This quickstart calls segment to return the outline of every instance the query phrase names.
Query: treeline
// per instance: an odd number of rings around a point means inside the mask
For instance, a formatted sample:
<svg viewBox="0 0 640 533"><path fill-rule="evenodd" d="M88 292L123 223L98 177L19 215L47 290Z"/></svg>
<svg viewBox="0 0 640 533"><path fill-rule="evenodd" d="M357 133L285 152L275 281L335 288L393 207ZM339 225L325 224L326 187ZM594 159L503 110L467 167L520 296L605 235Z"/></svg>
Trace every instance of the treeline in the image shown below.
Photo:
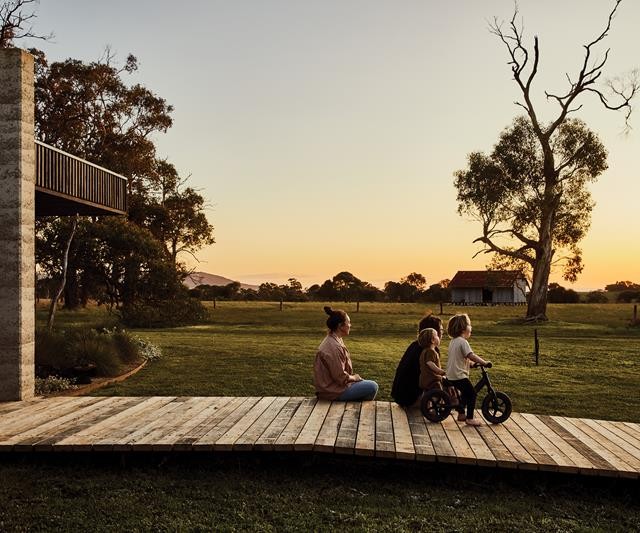
<svg viewBox="0 0 640 533"><path fill-rule="evenodd" d="M606 303L614 301L620 303L640 302L640 285L629 281L625 281L607 285L604 291L593 291L589 292L585 295L581 295L574 290L563 287L556 283L549 284L548 295L548 299L549 303Z"/></svg>
<svg viewBox="0 0 640 533"><path fill-rule="evenodd" d="M306 301L382 302L445 302L450 300L450 292L447 280L427 286L426 278L421 274L414 272L398 281L387 281L383 291L368 282L361 280L348 271L337 273L333 278L325 280L322 284L315 284L305 289L297 279L290 278L287 284L263 283L256 290L249 288L242 288L240 283L234 282L223 286L201 285L191 289L190 293L192 297L207 301L218 300L275 301L301 302Z"/></svg>
<svg viewBox="0 0 640 533"><path fill-rule="evenodd" d="M451 301L451 292L448 286L449 280L443 280L436 284L428 285L424 276L414 272L398 281L388 281L382 290L365 281L360 280L349 272L342 272L320 284L315 284L305 289L297 279L290 278L287 284L263 283L257 289L243 288L238 281L222 286L200 285L188 291L192 297L205 301L221 300L301 302L308 301L382 302L429 302L434 303ZM548 284L548 303L606 303L613 301L624 303L640 301L640 285L629 282L619 282L606 286L606 291L592 291L584 295L555 283ZM607 292L616 294L610 297Z"/></svg>

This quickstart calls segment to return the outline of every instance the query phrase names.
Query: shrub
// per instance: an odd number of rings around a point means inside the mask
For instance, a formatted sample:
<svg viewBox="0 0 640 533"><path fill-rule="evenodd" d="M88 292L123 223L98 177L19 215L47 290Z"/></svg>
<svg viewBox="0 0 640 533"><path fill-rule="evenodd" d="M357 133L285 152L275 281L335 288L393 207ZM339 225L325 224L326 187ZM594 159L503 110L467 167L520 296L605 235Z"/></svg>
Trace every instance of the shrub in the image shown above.
<svg viewBox="0 0 640 533"><path fill-rule="evenodd" d="M74 388L71 379L52 375L45 378L35 377L35 394L39 396L63 391Z"/></svg>
<svg viewBox="0 0 640 533"><path fill-rule="evenodd" d="M605 293L601 291L592 291L587 294L586 299L586 303L608 303L609 300Z"/></svg>
<svg viewBox="0 0 640 533"><path fill-rule="evenodd" d="M37 368L46 369L63 369L71 366L67 355L67 347L64 333L53 331L51 332L46 329L37 329L35 336L35 363Z"/></svg>
<svg viewBox="0 0 640 533"><path fill-rule="evenodd" d="M121 360L127 363L135 362L141 358L141 354L140 345L136 337L123 330L115 330L109 333L112 340L120 355Z"/></svg>
<svg viewBox="0 0 640 533"><path fill-rule="evenodd" d="M617 302L624 303L629 303L640 300L640 291L627 290L619 293L616 298Z"/></svg>
<svg viewBox="0 0 640 533"><path fill-rule="evenodd" d="M101 334L91 329L75 330L68 337L68 353L75 366L82 366L92 364L96 364L96 373L105 376L111 376L118 375L122 368L122 362L117 348L110 335Z"/></svg>
<svg viewBox="0 0 640 533"><path fill-rule="evenodd" d="M160 348L156 345L142 338L135 337L135 341L137 342L139 350L140 355L144 360L151 361L156 360L162 357L162 353Z"/></svg>

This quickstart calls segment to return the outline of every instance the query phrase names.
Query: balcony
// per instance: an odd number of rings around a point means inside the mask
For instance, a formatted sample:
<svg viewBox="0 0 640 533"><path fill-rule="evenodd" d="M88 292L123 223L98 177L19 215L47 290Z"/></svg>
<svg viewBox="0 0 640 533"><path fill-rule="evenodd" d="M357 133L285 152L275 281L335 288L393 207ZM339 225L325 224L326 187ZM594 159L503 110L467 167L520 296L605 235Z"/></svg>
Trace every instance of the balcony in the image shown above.
<svg viewBox="0 0 640 533"><path fill-rule="evenodd" d="M35 144L36 160L36 216L63 215L126 215L127 203L127 178L36 140Z"/></svg>

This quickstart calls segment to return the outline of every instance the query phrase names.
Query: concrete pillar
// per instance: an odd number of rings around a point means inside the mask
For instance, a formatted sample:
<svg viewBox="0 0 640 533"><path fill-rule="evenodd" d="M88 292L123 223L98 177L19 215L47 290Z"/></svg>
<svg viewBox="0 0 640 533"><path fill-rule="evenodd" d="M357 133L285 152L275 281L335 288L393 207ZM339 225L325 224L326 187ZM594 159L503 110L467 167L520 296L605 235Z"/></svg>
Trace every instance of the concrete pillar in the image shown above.
<svg viewBox="0 0 640 533"><path fill-rule="evenodd" d="M31 55L21 49L0 49L0 401L24 400L34 396L34 354L35 324L34 301L35 293L34 242L35 220L35 161L34 128L34 63Z"/></svg>

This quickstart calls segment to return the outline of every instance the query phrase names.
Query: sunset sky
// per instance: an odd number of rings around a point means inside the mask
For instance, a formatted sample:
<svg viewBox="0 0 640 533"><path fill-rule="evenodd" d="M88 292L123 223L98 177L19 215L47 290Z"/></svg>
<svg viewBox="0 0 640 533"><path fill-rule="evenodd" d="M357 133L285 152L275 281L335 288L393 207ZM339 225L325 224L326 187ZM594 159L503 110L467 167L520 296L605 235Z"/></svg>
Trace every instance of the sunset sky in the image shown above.
<svg viewBox="0 0 640 533"><path fill-rule="evenodd" d="M160 157L167 157L209 201L208 218L215 228L216 244L200 251L196 269L249 283L282 282L296 276L306 287L346 270L378 286L414 271L424 274L429 284L454 275L457 270L483 269L488 257L472 259L480 226L457 215L453 173L465 166L469 151L490 151L500 132L521 111L513 102L520 97L511 76L504 45L488 31L488 21L511 19L513 0L456 0L448 2L429 0L244 0L176 2L163 0L41 0L35 32L56 34L52 42L36 43L52 61L71 57L87 61L98 60L108 44L123 62L129 52L139 57L140 70L131 81L140 82L174 106L174 126L167 134L156 138ZM624 116L603 110L594 96L580 99L584 106L576 115L597 132L609 152L609 168L591 189L597 203L588 236L583 242L585 270L573 288L590 290L618 280L640 281L640 98L636 99L631 132L623 136ZM544 90L560 93L567 90L566 72L575 78L583 59L583 47L603 30L613 0L520 0L527 44L538 34L541 53L540 72L533 89L543 120L555 118L558 106L544 101ZM614 77L640 67L640 1L625 0L620 8L609 37L597 51L599 57L611 47L606 77Z"/></svg>

